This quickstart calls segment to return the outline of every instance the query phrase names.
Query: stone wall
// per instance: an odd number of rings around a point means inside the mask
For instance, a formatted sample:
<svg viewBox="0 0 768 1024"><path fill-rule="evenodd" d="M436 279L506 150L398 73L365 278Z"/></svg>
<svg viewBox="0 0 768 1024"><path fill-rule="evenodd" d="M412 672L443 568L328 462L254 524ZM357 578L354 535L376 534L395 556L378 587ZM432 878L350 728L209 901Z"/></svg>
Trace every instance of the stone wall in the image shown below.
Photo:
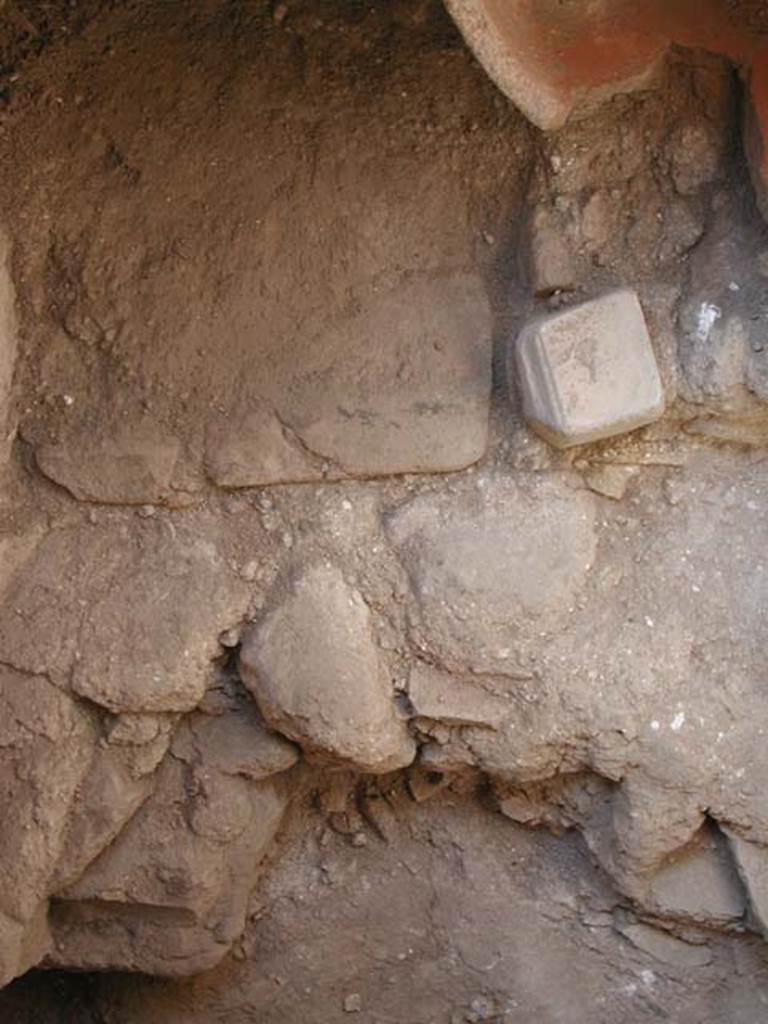
<svg viewBox="0 0 768 1024"><path fill-rule="evenodd" d="M0 295L0 417L17 426L6 462L0 543L0 807L0 976L5 983L33 965L182 976L212 968L236 948L289 809L340 779L403 780L411 803L482 780L491 812L524 826L576 834L622 903L621 934L637 945L696 957L715 933L764 936L768 923L765 717L766 353L768 243L738 136L745 96L730 64L710 54L677 50L594 113L542 135L484 78L439 5L403 3L388 11L336 5L325 15L309 0L289 6L145 7L139 29L129 10L110 14L17 72L4 129L2 205L13 255Z"/></svg>

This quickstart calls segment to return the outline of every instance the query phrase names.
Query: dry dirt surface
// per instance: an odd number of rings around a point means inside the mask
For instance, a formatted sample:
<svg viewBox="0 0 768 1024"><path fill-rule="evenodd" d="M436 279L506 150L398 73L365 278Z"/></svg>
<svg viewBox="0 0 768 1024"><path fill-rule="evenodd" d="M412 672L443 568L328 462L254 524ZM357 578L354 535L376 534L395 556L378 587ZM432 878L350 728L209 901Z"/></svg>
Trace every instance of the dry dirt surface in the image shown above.
<svg viewBox="0 0 768 1024"><path fill-rule="evenodd" d="M335 1024L583 1023L762 1024L768 1019L768 660L768 232L755 204L741 138L743 87L733 67L703 52L673 51L653 88L614 100L553 134L536 131L488 81L438 0L247 0L50 4L0 3L0 426L0 671L0 1011L9 1024ZM524 424L512 351L525 322L620 286L637 292L664 387L665 416L636 432L562 452L551 448Z"/></svg>

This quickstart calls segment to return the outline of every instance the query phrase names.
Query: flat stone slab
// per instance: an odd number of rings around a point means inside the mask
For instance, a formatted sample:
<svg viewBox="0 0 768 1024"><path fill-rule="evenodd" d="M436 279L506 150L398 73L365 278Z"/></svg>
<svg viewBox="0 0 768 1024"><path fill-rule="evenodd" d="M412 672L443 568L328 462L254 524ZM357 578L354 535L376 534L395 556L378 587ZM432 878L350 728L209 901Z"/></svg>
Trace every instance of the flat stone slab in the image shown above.
<svg viewBox="0 0 768 1024"><path fill-rule="evenodd" d="M118 504L147 504L165 502L173 505L172 477L180 452L180 443L149 416L133 423L127 428L114 429L107 425L81 424L68 431L55 443L42 443L35 448L37 467L50 479L59 484L80 500Z"/></svg>
<svg viewBox="0 0 768 1024"><path fill-rule="evenodd" d="M653 877L642 902L647 909L660 916L711 927L735 926L742 920L745 910L745 892L737 874L725 840L716 830L703 833L701 840L679 854L668 859Z"/></svg>
<svg viewBox="0 0 768 1024"><path fill-rule="evenodd" d="M425 663L415 662L409 673L408 694L416 717L430 719L453 725L477 725L496 728L510 711L504 700L484 689L481 682L472 677L456 678Z"/></svg>
<svg viewBox="0 0 768 1024"><path fill-rule="evenodd" d="M275 361L275 374L266 381L266 395L242 399L238 408L212 418L207 427L206 466L209 475L219 486L238 487L417 472L446 472L464 468L479 460L486 451L491 384L492 323L488 301L480 280L475 275L455 274L446 279L417 279L383 295L374 295L355 315L339 317L319 330L298 359L294 350L284 351Z"/></svg>
<svg viewBox="0 0 768 1024"><path fill-rule="evenodd" d="M524 328L517 342L510 370L516 373L522 395L524 414L533 429L558 448L566 448L621 434L657 420L664 412L663 388L640 302L632 290L620 289L583 303L534 320Z"/></svg>
<svg viewBox="0 0 768 1024"><path fill-rule="evenodd" d="M658 960L673 966L681 968L702 967L712 962L712 953L708 945L695 945L685 942L662 930L641 922L624 926L620 931L634 946Z"/></svg>

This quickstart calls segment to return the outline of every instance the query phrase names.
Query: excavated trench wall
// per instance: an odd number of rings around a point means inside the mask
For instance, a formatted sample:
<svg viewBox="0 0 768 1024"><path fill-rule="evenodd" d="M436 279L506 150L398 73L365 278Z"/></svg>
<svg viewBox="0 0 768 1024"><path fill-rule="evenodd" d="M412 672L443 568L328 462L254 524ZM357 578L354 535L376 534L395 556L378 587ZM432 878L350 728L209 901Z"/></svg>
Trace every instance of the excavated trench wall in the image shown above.
<svg viewBox="0 0 768 1024"><path fill-rule="evenodd" d="M138 973L134 982L108 975L73 994L57 973L32 975L0 996L10 1019L132 1022L275 1021L584 1021L758 1022L768 997L763 938L768 932L768 748L766 744L768 236L764 219L760 8L714 4L699 21L636 22L639 5L621 5L619 22L578 4L542 23L550 5L513 5L519 36L497 29L494 4L449 3L478 56L542 132L484 75L441 5L434 3L98 4L77 23L47 7L50 29L31 47L35 10L11 3L0 143L3 239L0 293L0 416L5 424L0 519L0 977L5 984L31 968ZM612 38L606 25L639 39L597 76L573 40Z"/></svg>

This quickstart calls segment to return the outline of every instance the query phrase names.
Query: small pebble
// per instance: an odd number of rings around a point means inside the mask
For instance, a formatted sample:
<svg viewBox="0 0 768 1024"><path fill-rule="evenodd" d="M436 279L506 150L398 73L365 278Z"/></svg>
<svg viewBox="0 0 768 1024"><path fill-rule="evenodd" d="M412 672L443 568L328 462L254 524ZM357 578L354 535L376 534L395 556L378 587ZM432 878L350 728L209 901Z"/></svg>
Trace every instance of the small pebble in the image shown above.
<svg viewBox="0 0 768 1024"><path fill-rule="evenodd" d="M472 1024L490 1019L494 1013L494 1008L492 1002L485 997L480 996L473 999L470 1004L470 1010L465 1019Z"/></svg>
<svg viewBox="0 0 768 1024"><path fill-rule="evenodd" d="M240 643L240 634L238 630L234 628L231 628L221 633L219 637L219 643L226 648L234 648Z"/></svg>
<svg viewBox="0 0 768 1024"><path fill-rule="evenodd" d="M251 560L243 565L240 569L239 575L244 580L248 582L252 582L256 579L258 572L258 564L255 560Z"/></svg>
<svg viewBox="0 0 768 1024"><path fill-rule="evenodd" d="M344 1011L348 1013L356 1013L362 1011L362 997L357 993L353 993L348 995L344 998L343 1007Z"/></svg>

